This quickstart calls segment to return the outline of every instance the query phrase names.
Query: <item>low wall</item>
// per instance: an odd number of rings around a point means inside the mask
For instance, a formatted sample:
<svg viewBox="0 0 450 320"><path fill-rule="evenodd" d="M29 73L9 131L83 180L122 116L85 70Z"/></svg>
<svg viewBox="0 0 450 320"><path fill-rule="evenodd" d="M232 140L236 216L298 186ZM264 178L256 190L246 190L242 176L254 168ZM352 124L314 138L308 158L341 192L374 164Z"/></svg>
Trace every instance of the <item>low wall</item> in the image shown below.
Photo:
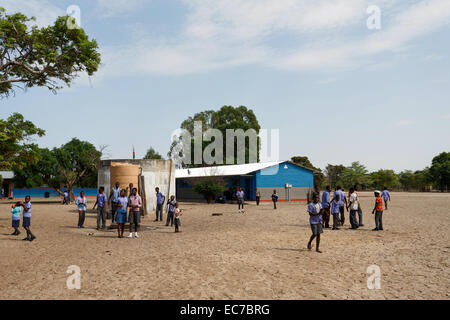
<svg viewBox="0 0 450 320"><path fill-rule="evenodd" d="M46 192L48 192L50 197L60 197L61 195L56 191L52 188L13 188L13 198L20 198L25 197L28 195L31 197L45 197ZM74 188L73 191L75 197L78 197L81 191L84 191L85 196L96 196L97 192L97 188ZM62 189L63 192L66 189Z"/></svg>

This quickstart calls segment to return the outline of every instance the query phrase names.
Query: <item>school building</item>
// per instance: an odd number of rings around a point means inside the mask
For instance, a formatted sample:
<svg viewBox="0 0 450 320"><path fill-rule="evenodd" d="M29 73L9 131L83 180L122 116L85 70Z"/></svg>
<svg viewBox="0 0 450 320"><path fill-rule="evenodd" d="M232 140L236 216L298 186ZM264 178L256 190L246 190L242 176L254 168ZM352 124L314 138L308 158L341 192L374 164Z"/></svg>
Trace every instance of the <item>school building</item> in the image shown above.
<svg viewBox="0 0 450 320"><path fill-rule="evenodd" d="M261 197L261 201L271 201L271 196L275 188L279 197L279 201L306 201L308 192L314 185L314 174L313 170L298 165L290 161L281 161L277 162L255 163L236 165L227 165L176 170L176 196L178 200L200 200L204 197L193 190L193 186L198 181L206 177L216 177L222 180L228 190L224 194L227 201L235 198L236 187L239 186L244 189L246 200L255 200L256 188L260 193Z"/></svg>

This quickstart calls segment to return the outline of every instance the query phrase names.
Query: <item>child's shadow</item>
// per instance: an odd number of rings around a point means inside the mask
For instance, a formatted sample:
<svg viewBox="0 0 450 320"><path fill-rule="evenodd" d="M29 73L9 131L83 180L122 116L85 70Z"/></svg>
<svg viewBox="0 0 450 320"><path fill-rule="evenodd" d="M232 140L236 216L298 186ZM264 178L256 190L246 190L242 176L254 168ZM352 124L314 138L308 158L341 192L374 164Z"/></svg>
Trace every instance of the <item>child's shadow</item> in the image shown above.
<svg viewBox="0 0 450 320"><path fill-rule="evenodd" d="M301 249L285 248L274 248L274 250L287 251L302 252L308 251L305 249Z"/></svg>

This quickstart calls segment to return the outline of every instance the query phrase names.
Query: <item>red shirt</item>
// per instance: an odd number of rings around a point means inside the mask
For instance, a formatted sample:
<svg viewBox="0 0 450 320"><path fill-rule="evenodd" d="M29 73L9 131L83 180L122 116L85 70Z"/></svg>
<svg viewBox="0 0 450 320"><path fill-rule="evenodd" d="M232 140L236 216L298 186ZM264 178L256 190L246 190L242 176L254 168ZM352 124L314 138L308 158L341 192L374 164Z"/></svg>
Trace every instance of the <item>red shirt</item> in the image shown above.
<svg viewBox="0 0 450 320"><path fill-rule="evenodd" d="M376 211L384 212L383 211L383 201L381 196L378 196L376 199Z"/></svg>

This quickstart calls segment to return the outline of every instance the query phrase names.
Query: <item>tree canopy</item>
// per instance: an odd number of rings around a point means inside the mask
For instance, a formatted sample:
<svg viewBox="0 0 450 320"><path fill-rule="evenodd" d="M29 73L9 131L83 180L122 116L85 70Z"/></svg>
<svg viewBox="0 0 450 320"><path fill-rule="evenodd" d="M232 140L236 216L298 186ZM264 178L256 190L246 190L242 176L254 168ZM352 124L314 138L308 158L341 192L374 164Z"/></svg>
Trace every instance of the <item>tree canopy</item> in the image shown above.
<svg viewBox="0 0 450 320"><path fill-rule="evenodd" d="M58 148L54 148L51 150L45 148L39 149L39 153L38 161L30 164L23 169L14 168L15 174L15 181L19 187L37 187L46 184L61 193L64 186L70 193L74 186L87 187L96 186L98 163L101 157L102 152L96 149L91 143L74 138L72 140Z"/></svg>
<svg viewBox="0 0 450 320"><path fill-rule="evenodd" d="M0 118L0 170L10 170L14 167L20 169L33 162L38 158L37 145L33 143L33 137L41 137L45 134L44 130L37 127L30 121L24 119L23 115L19 113L14 113L5 120Z"/></svg>
<svg viewBox="0 0 450 320"><path fill-rule="evenodd" d="M163 159L163 157L152 147L150 147L147 151L145 157L144 155L144 159Z"/></svg>
<svg viewBox="0 0 450 320"><path fill-rule="evenodd" d="M245 132L250 129L254 129L257 135L260 129L259 123L253 111L244 106L240 106L236 108L232 106L224 106L217 111L212 110L208 110L197 113L182 122L180 128L185 130L190 133L192 137L194 137L194 125L196 121L200 121L202 124L202 133L209 129L218 129L222 133L223 139L223 148L222 153L225 158L226 156L226 147L227 143L226 130L231 129L236 130L241 129ZM168 156L173 158L174 154L175 153L182 157L184 151L180 145L182 144L181 140L177 140L172 143ZM249 163L251 149L249 146L248 136L245 140L245 163ZM191 156L192 160L190 165L183 164L184 167L196 167L206 165L206 163L198 164L194 164L194 156L192 152ZM259 151L260 147L259 138L257 138L256 155L256 159L259 160ZM203 140L202 143L202 152L212 142ZM234 163L237 163L237 145L235 142L234 147ZM191 138L191 150L194 150L194 138Z"/></svg>
<svg viewBox="0 0 450 320"><path fill-rule="evenodd" d="M385 170L381 169L379 170L371 173L370 178L371 176L372 183L374 187L380 189L384 187L391 189L398 186L399 182L397 174L392 170Z"/></svg>
<svg viewBox="0 0 450 320"><path fill-rule="evenodd" d="M450 152L443 152L437 156L433 158L431 167L429 169L429 173L431 178L435 183L437 188L441 190L447 190L450 186Z"/></svg>
<svg viewBox="0 0 450 320"><path fill-rule="evenodd" d="M368 171L365 166L360 163L361 162L356 161L351 164L351 166L344 168L339 175L337 179L337 184L342 186L348 189L356 185L361 186L361 188L365 188L369 187L371 183L370 176L368 175Z"/></svg>
<svg viewBox="0 0 450 320"><path fill-rule="evenodd" d="M69 27L68 19L73 19L69 17L59 17L53 25L45 27L30 26L30 22L36 19L28 17L21 13L7 14L4 9L0 7L0 97L8 97L17 88L46 87L54 93L64 85L70 86L73 79L83 72L92 75L97 71L101 60L97 42L89 39L84 30L79 27Z"/></svg>

